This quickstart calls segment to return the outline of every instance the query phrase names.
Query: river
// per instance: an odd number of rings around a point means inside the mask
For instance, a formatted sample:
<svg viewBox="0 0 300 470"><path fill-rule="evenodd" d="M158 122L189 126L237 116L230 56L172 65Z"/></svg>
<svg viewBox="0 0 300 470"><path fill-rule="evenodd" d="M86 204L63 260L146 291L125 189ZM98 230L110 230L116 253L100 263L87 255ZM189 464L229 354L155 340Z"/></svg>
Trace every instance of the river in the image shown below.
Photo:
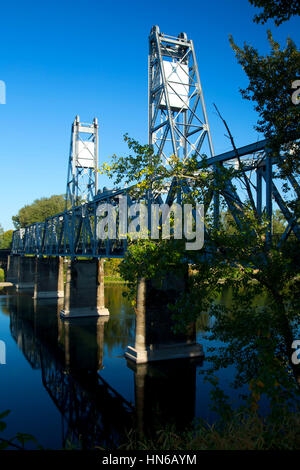
<svg viewBox="0 0 300 470"><path fill-rule="evenodd" d="M62 321L58 313L62 307L60 300L33 300L31 292L17 293L11 288L0 295L0 340L4 342L6 350L6 363L0 365L0 411L12 410L6 419L7 427L0 436L9 438L20 432L32 434L43 447L55 449L77 446L85 448L117 446L129 429L150 433L167 425L173 425L182 430L190 426L194 418L201 418L213 424L217 416L210 408L211 400L210 393L211 385L205 381L202 373L207 365L207 360L174 360L135 366L123 357L128 344L134 345L135 314L128 300L122 294L127 287L118 283L105 286L105 301L110 313L109 318L91 318ZM219 372L219 381L222 388L229 395L234 407L240 405L239 390L233 390L230 385L235 373L234 367ZM201 325L207 324L208 318L204 316L198 323L197 341L207 350L207 342L204 338Z"/></svg>

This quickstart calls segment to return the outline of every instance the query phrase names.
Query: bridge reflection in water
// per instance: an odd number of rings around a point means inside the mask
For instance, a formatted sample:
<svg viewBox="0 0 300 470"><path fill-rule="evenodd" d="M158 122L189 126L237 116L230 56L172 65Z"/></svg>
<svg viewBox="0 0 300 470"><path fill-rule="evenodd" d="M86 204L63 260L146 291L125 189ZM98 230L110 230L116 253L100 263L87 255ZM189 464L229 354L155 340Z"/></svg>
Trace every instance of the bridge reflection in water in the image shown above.
<svg viewBox="0 0 300 470"><path fill-rule="evenodd" d="M124 351L134 330L134 315L127 312L112 314L109 319L105 317L98 318L73 319L69 321L60 321L61 300L34 300L24 294L10 297L7 307L10 313L10 328L12 336L33 369L41 370L41 381L62 417L62 446L66 446L70 443L85 448L92 448L96 446L111 448L121 443L129 429L136 429L140 436L151 433L165 425L173 424L182 429L189 425L195 416L196 370L199 360L195 362L185 360L163 361L150 364L135 364L122 358L119 358L120 380L134 380L134 397L131 404L130 398L118 390L127 390L125 385L118 387L118 380L114 376L113 386L104 379L101 370L110 366L105 360L105 354L120 349ZM116 287L109 295L108 302L119 304L119 309L124 309L124 304L117 302L121 289ZM133 371L133 376L122 373L127 366ZM125 331L126 337L121 338L120 331Z"/></svg>

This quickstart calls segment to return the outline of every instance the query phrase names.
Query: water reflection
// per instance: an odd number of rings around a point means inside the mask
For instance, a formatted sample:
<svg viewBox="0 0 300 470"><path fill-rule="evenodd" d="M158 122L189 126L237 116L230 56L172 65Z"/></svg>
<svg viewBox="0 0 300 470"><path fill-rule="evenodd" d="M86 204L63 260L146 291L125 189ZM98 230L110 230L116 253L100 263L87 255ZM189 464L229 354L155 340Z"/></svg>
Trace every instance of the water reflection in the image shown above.
<svg viewBox="0 0 300 470"><path fill-rule="evenodd" d="M80 319L64 322L60 320L59 313L61 309L60 300L55 304L45 301L30 302L26 296L18 296L13 298L10 310L10 327L12 336L33 368L41 370L43 384L64 419L64 426L63 447L69 442L76 444L80 439L80 444L84 449L99 445L112 446L118 442L125 429L133 425L133 408L117 393L112 389L99 377L98 372L103 366L104 326L106 319L100 318Z"/></svg>
<svg viewBox="0 0 300 470"><path fill-rule="evenodd" d="M150 435L159 429L174 425L178 431L183 430L190 425L195 416L196 382L196 366L203 363L201 358L196 360L185 360L167 361L145 364L135 364L128 360L128 366L134 371L135 377L135 397L136 413L137 417L136 422L138 432L141 438L144 434Z"/></svg>
<svg viewBox="0 0 300 470"><path fill-rule="evenodd" d="M188 426L195 416L196 368L199 362L185 361L175 361L161 362L144 365L135 365L120 357L112 381L108 380L110 364L107 360L105 367L106 376L102 374L106 356L115 358L119 351L124 352L127 345L134 340L135 316L129 303L123 299L121 286L114 286L106 290L106 304L111 313L110 317L78 319L62 321L59 314L62 307L61 300L34 300L28 295L17 294L7 298L5 307L10 315L10 332L16 343L33 369L40 370L42 383L62 417L62 446L67 446L69 442L82 448L103 447L112 447L119 444L129 429L136 428L141 435L150 433L163 425L175 423L180 429ZM132 381L134 390L133 399L121 393L116 384L123 390L123 381ZM50 428L49 433L59 431Z"/></svg>

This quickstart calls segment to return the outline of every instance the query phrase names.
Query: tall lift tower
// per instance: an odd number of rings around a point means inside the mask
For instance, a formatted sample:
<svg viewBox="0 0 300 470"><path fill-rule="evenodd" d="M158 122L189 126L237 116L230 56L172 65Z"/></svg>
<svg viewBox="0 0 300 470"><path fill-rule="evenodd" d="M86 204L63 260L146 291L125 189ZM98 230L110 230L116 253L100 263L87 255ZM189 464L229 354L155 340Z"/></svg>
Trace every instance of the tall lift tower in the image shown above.
<svg viewBox="0 0 300 470"><path fill-rule="evenodd" d="M199 74L194 48L193 41L187 38L186 33L180 33L177 38L160 33L159 26L153 26L149 38L149 145L153 146L155 153L161 155L163 163L168 164L168 157L172 154L184 159L194 153L200 155L204 150L203 146L207 143L205 150L212 157L214 153L213 146Z"/></svg>
<svg viewBox="0 0 300 470"><path fill-rule="evenodd" d="M74 207L85 202L91 201L97 192L98 186L98 121L95 117L92 124L81 123L77 115L72 125L70 149L66 194L66 208Z"/></svg>

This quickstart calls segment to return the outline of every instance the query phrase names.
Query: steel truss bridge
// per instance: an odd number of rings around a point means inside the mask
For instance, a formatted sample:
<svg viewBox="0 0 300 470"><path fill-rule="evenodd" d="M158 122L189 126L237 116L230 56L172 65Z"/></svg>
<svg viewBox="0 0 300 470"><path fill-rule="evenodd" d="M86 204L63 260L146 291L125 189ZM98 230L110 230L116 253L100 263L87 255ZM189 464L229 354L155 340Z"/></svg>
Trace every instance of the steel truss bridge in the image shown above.
<svg viewBox="0 0 300 470"><path fill-rule="evenodd" d="M163 35L155 25L149 35L148 126L149 144L160 157L164 165L169 166L168 156L174 155L183 161L195 153L198 158L200 170L203 165L203 153L208 156L205 162L205 168L212 172L212 182L220 166L234 165L238 169L237 155L234 150L215 156L193 42L183 32L176 37ZM101 205L111 204L117 208L120 196L126 196L128 206L135 202L130 196L130 188L107 189L99 190L97 173L98 165L98 122L95 117L93 124L82 124L77 115L72 127L67 183L67 203L71 208L53 216L40 223L35 223L13 232L12 255L37 255L99 258L104 257L123 257L127 247L127 239L99 239L98 232L100 220L96 213ZM258 216L265 213L272 222L273 200L280 210L286 222L286 229L279 242L284 242L292 232L300 241L300 226L281 194L280 179L275 178L282 155L274 156L268 150L268 141L262 140L237 149L244 171L249 178ZM227 180L224 188L217 192L213 183L205 196L205 214L209 209L214 215L214 224L218 226L220 215L220 200L224 201L239 227L245 207L246 194L235 186L238 179ZM168 185L166 190L153 194L147 193L138 200L147 203L166 204L181 203L183 195L190 192L192 184L188 179L180 181L175 177ZM290 189L299 199L300 189L296 175L291 174L288 178ZM207 228L206 237L210 235Z"/></svg>

